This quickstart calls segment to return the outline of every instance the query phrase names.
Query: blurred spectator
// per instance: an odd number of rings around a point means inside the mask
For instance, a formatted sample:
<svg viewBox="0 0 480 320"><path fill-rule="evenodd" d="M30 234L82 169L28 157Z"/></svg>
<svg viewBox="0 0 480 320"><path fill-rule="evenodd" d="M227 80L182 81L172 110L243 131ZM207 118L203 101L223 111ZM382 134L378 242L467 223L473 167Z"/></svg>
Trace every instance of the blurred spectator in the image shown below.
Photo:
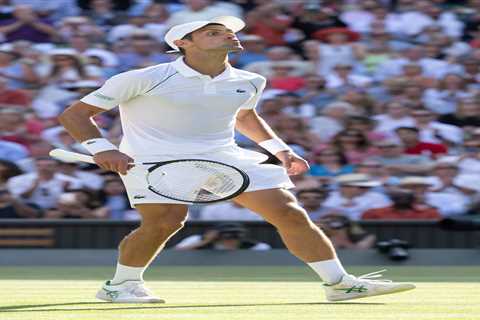
<svg viewBox="0 0 480 320"><path fill-rule="evenodd" d="M155 41L146 31L139 31L138 32L134 32L130 38L131 50L125 53L120 53L118 56L119 60L122 61L119 71L124 71L132 69L142 68L161 63L169 62L172 60L172 56L164 53L159 52L158 44Z"/></svg>
<svg viewBox="0 0 480 320"><path fill-rule="evenodd" d="M427 89L424 94L424 99L425 107L438 114L444 114L455 113L457 106L459 100L473 97L468 91L467 84L461 76L454 74L447 74L440 80L437 88Z"/></svg>
<svg viewBox="0 0 480 320"><path fill-rule="evenodd" d="M299 30L302 30L306 37L307 38L312 38L314 33L323 29L340 27L346 27L346 24L340 19L335 11L325 6L323 6L315 2L307 2L302 6L302 11L297 14L293 23L291 26Z"/></svg>
<svg viewBox="0 0 480 320"><path fill-rule="evenodd" d="M29 153L28 149L24 146L21 144L15 142L0 140L0 161L9 161L14 162L27 157Z"/></svg>
<svg viewBox="0 0 480 320"><path fill-rule="evenodd" d="M24 174L12 177L8 180L7 185L9 192L18 199L32 203L44 209L49 209L55 207L58 199L66 190L71 189L78 188L82 186L80 181L74 178L69 177L57 172L57 168L58 162L51 158L36 158L36 166L37 172Z"/></svg>
<svg viewBox="0 0 480 320"><path fill-rule="evenodd" d="M436 208L443 217L448 216L464 214L466 212L469 202L469 198L463 195L444 192L436 192L428 191L432 185L430 181L424 177L412 176L403 178L400 182L398 187L410 190L415 196L416 201L430 206Z"/></svg>
<svg viewBox="0 0 480 320"><path fill-rule="evenodd" d="M11 89L21 89L28 88L32 85L37 84L39 79L35 72L31 61L27 59L20 60L21 56L18 52L14 51L12 44L8 43L0 45L0 75L7 80L7 87Z"/></svg>
<svg viewBox="0 0 480 320"><path fill-rule="evenodd" d="M379 151L378 155L371 157L370 159L378 162L384 166L388 170L389 174L399 176L411 174L423 174L429 172L432 166L431 162L428 157L421 155L417 155L405 154L405 148L402 143L394 139L385 139L387 140L378 141L375 145Z"/></svg>
<svg viewBox="0 0 480 320"><path fill-rule="evenodd" d="M13 12L13 17L9 19L0 20L0 34L2 34L4 41L27 40L36 43L41 43L52 42L58 38L57 30L52 26L52 22L47 19L38 17L38 16L31 6L27 5L15 5Z"/></svg>
<svg viewBox="0 0 480 320"><path fill-rule="evenodd" d="M94 24L90 18L86 16L69 16L61 20L57 25L58 31L63 41L72 43L76 43L80 41L79 37L86 37L90 41L100 41L104 38L104 33L102 29L98 26ZM76 49L75 46L71 45Z"/></svg>
<svg viewBox="0 0 480 320"><path fill-rule="evenodd" d="M371 146L369 140L366 136L364 131L357 130L353 129L347 129L338 133L333 139L333 145L336 146L345 157L349 164L357 164L377 154L377 149Z"/></svg>
<svg viewBox="0 0 480 320"><path fill-rule="evenodd" d="M338 249L369 249L375 246L376 240L376 236L368 233L364 230L356 223L344 215L330 214L323 217L316 221L317 225L322 229L332 242L333 246Z"/></svg>
<svg viewBox="0 0 480 320"><path fill-rule="evenodd" d="M10 108L8 109L0 109L0 139L6 141L14 142L22 145L28 148L34 143L39 140L39 133L44 129L41 124L31 117L29 120L29 114L19 109L14 109Z"/></svg>
<svg viewBox="0 0 480 320"><path fill-rule="evenodd" d="M258 62L268 61L268 58L266 54L266 46L263 38L257 35L244 35L239 37L239 41L240 40L244 49L243 51L237 54L232 54L230 61L231 64L238 68L242 68L251 63Z"/></svg>
<svg viewBox="0 0 480 320"><path fill-rule="evenodd" d="M258 251L268 250L272 247L266 243L257 241L247 238L247 230L243 225L236 223L223 223L214 227L214 229L208 230L202 235L192 235L180 241L174 248L178 250L208 249L219 250L233 250L244 249Z"/></svg>
<svg viewBox="0 0 480 320"><path fill-rule="evenodd" d="M332 71L326 74L326 87L329 89L335 90L339 92L343 92L347 89L353 87L368 87L372 81L369 77L353 73L352 74L353 67L351 64L343 63L339 63L334 66Z"/></svg>
<svg viewBox="0 0 480 320"><path fill-rule="evenodd" d="M310 173L312 176L327 177L332 177L349 173L353 173L355 170L355 166L351 164L348 164L347 160L343 153L336 147L332 146L333 147L327 147L321 148L314 150L312 154L312 158L310 162Z"/></svg>
<svg viewBox="0 0 480 320"><path fill-rule="evenodd" d="M38 218L41 216L42 212L38 206L27 204L12 196L9 191L5 188L0 186L0 219L25 218Z"/></svg>
<svg viewBox="0 0 480 320"><path fill-rule="evenodd" d="M304 78L299 76L294 76L292 73L294 67L288 64L280 62L277 62L273 64L272 63L271 68L273 72L269 79L269 83L271 88L284 90L290 92L297 91L304 88L305 84Z"/></svg>
<svg viewBox="0 0 480 320"><path fill-rule="evenodd" d="M430 220L437 220L441 219L441 215L439 214L438 210L424 203L421 203L411 190L394 189L388 193L390 198L393 203L391 206L380 208L370 209L363 213L361 219L364 220Z"/></svg>
<svg viewBox="0 0 480 320"><path fill-rule="evenodd" d="M82 187L87 189L91 191L96 191L101 189L104 185L103 177L95 173L82 170L81 164L74 162L68 162L60 161L57 168L58 172L69 177L71 177L80 181L81 181Z"/></svg>
<svg viewBox="0 0 480 320"><path fill-rule="evenodd" d="M325 106L331 103L335 100L336 94L331 91L325 88L326 82L324 78L320 76L314 74L310 74L305 77L305 83L304 87L296 92L298 94L301 96L301 101L315 106L315 115L319 115Z"/></svg>
<svg viewBox="0 0 480 320"><path fill-rule="evenodd" d="M13 161L11 161L0 159L0 188L2 188L6 187L7 181L11 178L15 176L21 175L23 172Z"/></svg>
<svg viewBox="0 0 480 320"><path fill-rule="evenodd" d="M311 150L322 141L320 139L316 133L311 131L308 123L306 120L299 117L293 117L283 117L278 119L276 123L272 126L279 136L288 144L295 145L302 148L298 153L303 153L307 150Z"/></svg>
<svg viewBox="0 0 480 320"><path fill-rule="evenodd" d="M311 121L312 130L320 137L322 141L328 141L332 139L337 133L341 131L344 127L345 122L349 115L353 115L355 112L354 106L345 102L337 101L329 104L322 109L321 115L314 118Z"/></svg>
<svg viewBox="0 0 480 320"><path fill-rule="evenodd" d="M199 220L214 221L222 221L226 220L237 221L263 221L263 218L257 214L249 210L234 202L222 202L224 203L211 204L202 208L200 215Z"/></svg>
<svg viewBox="0 0 480 320"><path fill-rule="evenodd" d="M281 5L272 2L260 6L248 13L246 17L247 25L248 27L247 32L257 35L262 37L269 46L282 46L293 40L301 40L296 37L293 39L288 39L288 31L293 22L293 18L285 14Z"/></svg>
<svg viewBox="0 0 480 320"><path fill-rule="evenodd" d="M307 212L311 220L316 221L323 216L329 214L333 211L332 208L324 207L323 203L326 199L328 195L328 190L324 188L318 187L320 188L309 188L299 189L296 194L297 198L301 205Z"/></svg>
<svg viewBox="0 0 480 320"><path fill-rule="evenodd" d="M121 180L117 177L113 178L105 178L102 188L99 195L99 198L101 209L105 211L105 217L112 220L140 220L140 215L136 211L131 208L125 188Z"/></svg>
<svg viewBox="0 0 480 320"><path fill-rule="evenodd" d="M438 120L439 122L459 127L465 129L480 127L480 105L478 101L474 99L464 99L459 101L458 105L455 112L446 114L441 116Z"/></svg>
<svg viewBox="0 0 480 320"><path fill-rule="evenodd" d="M325 206L331 208L337 213L345 216L352 220L359 220L362 214L369 209L385 207L391 204L389 199L383 194L371 190L371 188L378 187L381 183L378 181L371 180L368 175L355 173L338 176L336 180L339 186L339 190L331 193L324 203Z"/></svg>
<svg viewBox="0 0 480 320"><path fill-rule="evenodd" d="M328 28L315 32L312 37L322 42L321 43L318 48L318 58L319 68L318 73L324 75L329 74L337 65L342 64L354 65L357 61L359 59L363 58L364 49L360 44L352 43L360 39L360 35L346 28Z"/></svg>
<svg viewBox="0 0 480 320"><path fill-rule="evenodd" d="M405 148L404 153L414 155L423 155L429 157L433 159L443 155L447 154L448 150L444 145L436 143L428 143L420 141L419 130L415 127L400 127L395 130L397 134Z"/></svg>
<svg viewBox="0 0 480 320"><path fill-rule="evenodd" d="M399 101L394 101L389 102L385 104L386 111L384 114L380 114L373 117L377 123L376 131L384 133L391 137L391 138L395 136L395 130L399 127L409 127L415 125L414 119L409 116L409 110L404 104Z"/></svg>
<svg viewBox="0 0 480 320"><path fill-rule="evenodd" d="M0 76L0 108L7 108L18 107L27 108L30 106L31 100L30 98L24 91L16 89L12 89L8 87L8 79L4 77Z"/></svg>
<svg viewBox="0 0 480 320"><path fill-rule="evenodd" d="M414 126L418 128L420 133L420 140L425 142L438 143L443 143L447 145L447 147L452 144L458 144L462 142L463 138L463 132L461 128L451 125L441 123L437 121L437 116L431 111L427 109L413 109L410 113L413 118L414 118L415 122Z"/></svg>
<svg viewBox="0 0 480 320"><path fill-rule="evenodd" d="M129 7L130 1L96 0L80 0L83 4L82 9L84 9L84 14L92 19L95 25L106 28L112 25L115 25L124 20L125 16L123 13L125 9Z"/></svg>
<svg viewBox="0 0 480 320"><path fill-rule="evenodd" d="M97 208L91 194L85 190L79 189L72 189L65 193L62 193L58 198L55 207L48 209L43 218L48 219L99 219L106 218L108 214L107 210L104 208Z"/></svg>

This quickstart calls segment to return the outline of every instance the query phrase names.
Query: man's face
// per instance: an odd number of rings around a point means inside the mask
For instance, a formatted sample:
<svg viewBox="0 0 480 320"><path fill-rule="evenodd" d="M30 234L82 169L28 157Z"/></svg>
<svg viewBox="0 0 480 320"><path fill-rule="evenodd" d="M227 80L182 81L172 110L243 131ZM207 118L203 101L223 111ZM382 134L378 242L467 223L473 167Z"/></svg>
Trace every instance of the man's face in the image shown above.
<svg viewBox="0 0 480 320"><path fill-rule="evenodd" d="M310 208L319 207L326 197L326 193L308 192L303 192L305 193L301 193L298 197L299 202L301 202L304 207Z"/></svg>
<svg viewBox="0 0 480 320"><path fill-rule="evenodd" d="M388 158L392 158L400 156L402 153L403 149L401 146L395 145L379 145L381 146L377 146L377 147L380 151L381 156Z"/></svg>
<svg viewBox="0 0 480 320"><path fill-rule="evenodd" d="M402 141L406 143L412 143L418 141L418 134L416 131L405 129L399 129L398 131L397 129L397 134Z"/></svg>
<svg viewBox="0 0 480 320"><path fill-rule="evenodd" d="M243 50L243 48L233 31L221 25L208 25L198 30L197 30L192 33L192 40L184 39L178 41L182 41L181 45L186 51L190 50L214 52L237 52Z"/></svg>
<svg viewBox="0 0 480 320"><path fill-rule="evenodd" d="M55 160L41 159L36 161L37 170L39 171L48 172L55 172L57 169L58 164L57 163Z"/></svg>

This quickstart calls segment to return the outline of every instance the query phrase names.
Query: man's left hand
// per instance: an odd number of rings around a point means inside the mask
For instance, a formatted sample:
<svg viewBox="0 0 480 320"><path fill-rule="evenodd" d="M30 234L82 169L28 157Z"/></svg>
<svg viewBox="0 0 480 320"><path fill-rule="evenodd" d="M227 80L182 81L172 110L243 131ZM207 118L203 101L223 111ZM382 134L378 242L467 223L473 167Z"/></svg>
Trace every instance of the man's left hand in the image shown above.
<svg viewBox="0 0 480 320"><path fill-rule="evenodd" d="M310 168L307 161L302 158L291 151L280 151L275 156L282 162L283 166L287 169L287 173L290 175L298 175L307 172Z"/></svg>

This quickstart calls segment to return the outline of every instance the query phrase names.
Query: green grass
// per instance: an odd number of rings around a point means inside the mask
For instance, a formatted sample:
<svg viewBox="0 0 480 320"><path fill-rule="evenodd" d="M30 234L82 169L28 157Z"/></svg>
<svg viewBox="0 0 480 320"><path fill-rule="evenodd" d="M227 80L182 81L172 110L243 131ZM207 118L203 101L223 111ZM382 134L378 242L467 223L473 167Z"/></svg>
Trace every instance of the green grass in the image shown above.
<svg viewBox="0 0 480 320"><path fill-rule="evenodd" d="M113 268L97 267L0 267L0 319L11 320L23 319L42 320L78 319L83 320L118 319L161 319L260 320L334 319L369 320L480 319L480 276L478 267L388 267L387 278L399 281L412 281L419 287L413 291L339 303L329 303L325 301L321 284L315 274L306 267L172 267L154 266L145 275L149 287L168 302L162 305L136 304L113 304L100 302L92 298L103 281L110 278ZM349 268L350 272L358 275L378 270L370 267L363 268Z"/></svg>

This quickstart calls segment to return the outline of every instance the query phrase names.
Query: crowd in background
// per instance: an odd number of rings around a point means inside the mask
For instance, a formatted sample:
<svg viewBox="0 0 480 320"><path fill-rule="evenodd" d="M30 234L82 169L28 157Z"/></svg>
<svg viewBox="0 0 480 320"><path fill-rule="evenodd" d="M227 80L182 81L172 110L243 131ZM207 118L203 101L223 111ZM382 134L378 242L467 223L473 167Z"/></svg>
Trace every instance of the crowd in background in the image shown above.
<svg viewBox="0 0 480 320"><path fill-rule="evenodd" d="M140 216L130 206L119 176L92 165L59 162L47 156L52 148L86 152L59 124L56 117L73 102L99 87L110 76L128 70L172 61L179 56L164 53L169 49L162 38L171 25L225 15L234 15L244 19L248 26L238 34L245 51L230 55L231 65L266 76L268 83L257 110L281 138L310 163L311 169L307 174L291 177L297 186L293 191L314 221L321 222L340 215L351 222L366 219L430 219L479 213L480 204L480 1L414 0L355 1L247 0L224 1L204 0L163 1L65 0L59 1L0 0L0 218L85 218L135 220ZM259 216L233 203L228 202L207 206L191 206L190 220L262 220ZM95 120L104 136L118 144L122 135L118 112L114 109L96 116ZM240 146L265 152L246 137L238 135L237 142Z"/></svg>

